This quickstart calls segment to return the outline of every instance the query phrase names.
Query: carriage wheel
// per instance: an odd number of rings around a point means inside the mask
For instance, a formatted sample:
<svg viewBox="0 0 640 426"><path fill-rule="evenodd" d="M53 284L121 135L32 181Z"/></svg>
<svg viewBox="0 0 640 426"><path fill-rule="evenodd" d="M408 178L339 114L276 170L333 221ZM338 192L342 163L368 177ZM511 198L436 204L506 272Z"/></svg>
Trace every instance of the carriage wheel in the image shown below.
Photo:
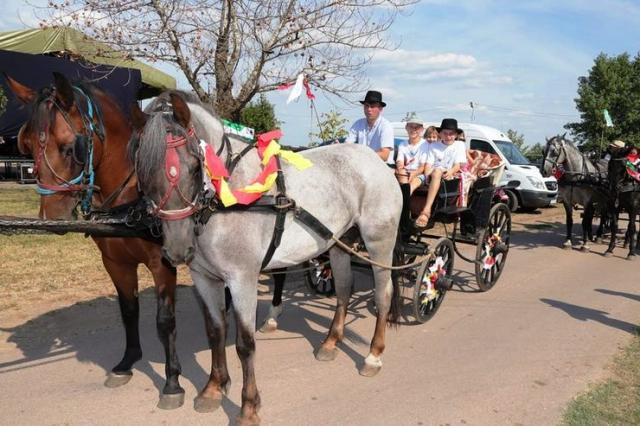
<svg viewBox="0 0 640 426"><path fill-rule="evenodd" d="M414 312L417 322L424 323L433 317L440 306L444 298L447 291L451 285L451 275L453 271L454 259L454 249L453 244L448 238L439 238L436 243L433 255L423 262L418 272L414 288L414 295L413 300Z"/></svg>
<svg viewBox="0 0 640 426"><path fill-rule="evenodd" d="M476 259L475 269L476 281L481 291L487 291L494 286L503 271L509 249L511 228L511 214L509 209L504 203L498 203L491 208L487 226L481 230L478 236L477 243L475 261Z"/></svg>
<svg viewBox="0 0 640 426"><path fill-rule="evenodd" d="M308 286L314 293L327 296L335 294L335 284L330 264L324 262L323 258L316 258L309 260L308 264L312 269L305 271L305 280Z"/></svg>

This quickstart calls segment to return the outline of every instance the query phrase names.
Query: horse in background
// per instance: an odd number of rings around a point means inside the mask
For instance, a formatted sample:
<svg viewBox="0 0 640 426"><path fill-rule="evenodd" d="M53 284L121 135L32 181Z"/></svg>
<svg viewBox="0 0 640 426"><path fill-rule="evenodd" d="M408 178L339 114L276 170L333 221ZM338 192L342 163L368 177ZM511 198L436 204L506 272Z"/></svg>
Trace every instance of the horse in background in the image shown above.
<svg viewBox="0 0 640 426"><path fill-rule="evenodd" d="M41 197L39 216L43 219L75 219L78 204L91 211L96 205L103 210L117 209L133 205L139 198L136 175L132 164L127 160L127 146L132 130L128 119L110 96L87 82L72 85L62 74L54 73L54 85L36 91L5 75L9 87L18 99L32 108L29 119L19 132L18 147L22 153L31 155L35 161L34 172ZM104 238L92 237L101 253L102 261L117 291L121 316L125 331L125 350L121 361L113 367L105 382L106 387L116 387L126 384L132 376L132 366L143 357L139 335L138 264L144 264L152 273L157 299L156 324L158 335L164 347L166 382L161 392L158 407L165 409L177 408L184 403L184 391L179 382L181 368L176 349L176 325L175 312L176 268L163 259L160 243L138 238Z"/></svg>
<svg viewBox="0 0 640 426"><path fill-rule="evenodd" d="M212 214L207 223L198 227L190 214L197 211L206 168L203 151L234 156L247 145L231 136L224 145L222 124L212 111L193 96L180 92L163 93L147 107L146 114L134 109L134 136L130 144L142 190L151 201L154 211L163 218L164 254L173 264L188 263L195 284L208 309L214 332L210 337L213 353L212 374L197 398L197 404L219 407L230 381L225 356L226 326L224 296L225 285L231 290L236 318L236 350L243 368L243 382L240 424L259 423L258 411L260 400L254 370L257 281L273 234L275 213L263 210L222 209ZM269 270L298 264L329 250L337 298L337 307L328 335L315 354L317 360L330 361L337 356L337 345L344 337L345 318L353 280L350 255L334 245L331 234L337 239L355 226L363 239L370 257L379 263L391 265L402 204L402 196L394 175L372 150L360 145L349 144L322 147L304 152L304 157L313 163L312 167L300 170L283 161L280 167L286 177L286 195L296 207L296 216L304 208L324 226L322 237L287 213L280 245L264 269ZM369 354L360 369L360 374L371 377L381 370L387 322L396 319L399 288L389 270L373 265L377 319ZM231 187L240 188L253 182L262 169L260 157L256 149L247 152L238 162L228 181Z"/></svg>
<svg viewBox="0 0 640 426"><path fill-rule="evenodd" d="M598 167L592 162L570 141L563 134L547 139L543 154L542 173L545 177L554 175L558 180L559 194L565 211L566 223L566 239L562 246L566 249L570 249L574 246L572 242L573 212L574 205L578 204L584 207L584 212L582 222L582 244L580 248L583 252L591 250L587 242L593 239L592 223L595 209L599 210L602 218L606 217L608 199L607 190L603 185L606 180L606 171ZM603 227L602 219L596 235L602 237Z"/></svg>
<svg viewBox="0 0 640 426"><path fill-rule="evenodd" d="M628 242L629 251L627 257L630 260L637 258L636 249L638 244L636 237L636 228L635 223L638 213L640 213L640 181L630 175L627 170L627 156L632 148L609 148L611 156L608 167L610 196L608 205L612 237L605 255L608 256L612 254L615 247L617 228L618 230L618 213L623 210L627 212L629 217L629 221L625 237Z"/></svg>

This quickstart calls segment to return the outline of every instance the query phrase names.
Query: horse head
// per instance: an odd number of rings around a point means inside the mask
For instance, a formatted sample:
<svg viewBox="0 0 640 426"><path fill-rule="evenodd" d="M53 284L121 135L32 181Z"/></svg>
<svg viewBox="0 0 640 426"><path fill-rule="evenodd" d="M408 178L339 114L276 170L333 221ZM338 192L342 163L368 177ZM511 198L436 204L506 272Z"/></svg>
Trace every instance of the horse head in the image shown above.
<svg viewBox="0 0 640 426"><path fill-rule="evenodd" d="M93 101L92 95L78 86L74 86L61 74L53 72L54 83L37 91L24 85L5 75L9 88L20 101L31 106L31 112L27 121L21 128L18 135L18 148L22 153L31 155L35 162L34 173L38 186L37 190L41 197L39 217L50 219L69 219L75 216L75 208L83 197L90 204L93 190L89 174L93 172L93 142L104 137L100 113Z"/></svg>
<svg viewBox="0 0 640 426"><path fill-rule="evenodd" d="M150 104L145 113L136 106L132 109L134 131L129 150L134 159L140 188L148 200L152 214L162 219L163 233L164 237L163 254L173 265L190 262L195 253L195 222L192 217L199 209L199 197L203 183L202 156L190 109L181 95L176 92L165 92Z"/></svg>
<svg viewBox="0 0 640 426"><path fill-rule="evenodd" d="M553 176L560 165L562 165L566 158L564 147L565 143L563 136L558 135L552 137L549 139L546 138L546 144L543 153L543 160L541 168L541 172L544 177Z"/></svg>

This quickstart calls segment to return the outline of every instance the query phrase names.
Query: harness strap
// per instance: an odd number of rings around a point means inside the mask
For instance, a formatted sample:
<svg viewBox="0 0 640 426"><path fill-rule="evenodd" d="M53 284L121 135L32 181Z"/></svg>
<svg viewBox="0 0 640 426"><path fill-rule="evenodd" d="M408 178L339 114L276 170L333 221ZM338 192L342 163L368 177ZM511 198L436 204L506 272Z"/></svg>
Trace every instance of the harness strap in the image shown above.
<svg viewBox="0 0 640 426"><path fill-rule="evenodd" d="M277 164L277 173L276 182L278 193L276 197L276 219L270 244L264 257L262 262L261 269L264 269L268 264L272 258L275 251L280 244L282 235L284 231L285 220L287 211L290 210L293 204L291 200L286 197L286 188L283 173L281 169L280 157L276 155L275 159Z"/></svg>

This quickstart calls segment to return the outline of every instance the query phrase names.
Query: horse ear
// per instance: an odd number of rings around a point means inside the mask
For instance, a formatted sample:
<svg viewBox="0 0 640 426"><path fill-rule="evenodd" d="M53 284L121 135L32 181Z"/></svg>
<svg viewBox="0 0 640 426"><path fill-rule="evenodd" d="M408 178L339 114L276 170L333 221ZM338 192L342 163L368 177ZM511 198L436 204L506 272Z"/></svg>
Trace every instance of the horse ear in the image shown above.
<svg viewBox="0 0 640 426"><path fill-rule="evenodd" d="M189 127L191 116L190 110L188 106L182 97L176 93L171 93L170 96L171 103L173 107L173 115L176 121L185 129Z"/></svg>
<svg viewBox="0 0 640 426"><path fill-rule="evenodd" d="M139 132L144 128L149 117L147 114L142 111L137 102L133 104L131 109L132 125L134 129Z"/></svg>
<svg viewBox="0 0 640 426"><path fill-rule="evenodd" d="M562 135L562 139L565 140L565 139L567 132L566 132Z"/></svg>
<svg viewBox="0 0 640 426"><path fill-rule="evenodd" d="M545 140L548 145L549 141L553 138L547 138L545 135Z"/></svg>
<svg viewBox="0 0 640 426"><path fill-rule="evenodd" d="M5 79L11 92L16 96L18 100L25 104L31 103L35 99L36 95L36 91L22 84L8 76L5 72L3 76Z"/></svg>
<svg viewBox="0 0 640 426"><path fill-rule="evenodd" d="M69 111L73 105L75 101L73 93L73 89L71 85L67 79L63 74L57 72L53 72L54 79L54 83L56 90L56 98L59 102L65 111Z"/></svg>

